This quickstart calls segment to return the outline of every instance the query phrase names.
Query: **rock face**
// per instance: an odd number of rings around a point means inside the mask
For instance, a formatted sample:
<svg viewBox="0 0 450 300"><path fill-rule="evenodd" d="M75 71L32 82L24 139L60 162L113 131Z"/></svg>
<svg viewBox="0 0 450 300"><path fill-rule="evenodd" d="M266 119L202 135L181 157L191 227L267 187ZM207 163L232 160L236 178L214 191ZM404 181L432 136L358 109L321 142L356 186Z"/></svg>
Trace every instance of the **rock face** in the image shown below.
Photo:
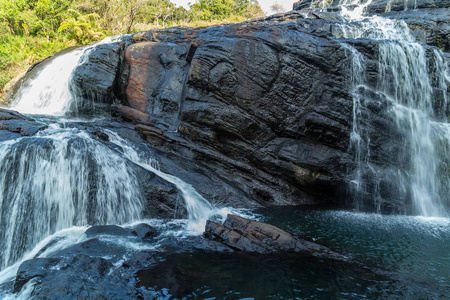
<svg viewBox="0 0 450 300"><path fill-rule="evenodd" d="M116 99L116 93L119 83L119 75L124 71L120 68L124 65L122 64L124 48L130 43L130 37L123 36L114 42L101 44L86 50L84 55L80 60L81 62L73 72L72 81L69 88L75 100L72 103L71 111L76 114L86 114L101 113L109 110L110 105L114 103Z"/></svg>
<svg viewBox="0 0 450 300"><path fill-rule="evenodd" d="M403 213L409 196L394 183L386 166L408 166L408 157L398 158L395 154L402 145L389 142L401 137L388 113L393 106L385 97L372 91L378 79L378 42L364 39L341 39L332 34L342 26L342 18L337 12L339 1L333 1L327 11L312 10L316 1L304 0L293 6L298 10L238 24L199 28L173 28L141 32L98 45L87 51L73 74L71 90L75 100L73 110L80 114L107 114L134 125L135 130L152 147L153 155L159 162L162 170L186 181L213 203L243 207L310 204L346 204L357 164L350 145L353 122L352 67L353 61L348 44L359 51L367 63L365 77L367 88L357 91L378 103L361 108L361 116L368 121L365 130L370 138L370 154L373 159L372 170L363 175L368 187L362 201L367 198L368 210L375 209L371 195L375 189L379 190L381 200L377 202L377 210ZM366 10L394 19L404 19L418 40L445 51L449 49L448 1L423 0L414 2L418 10L403 10L413 2L376 0ZM444 100L445 90L435 88L436 102ZM388 174L379 180L370 173ZM427 51L431 56L435 48L429 47ZM443 117L446 112L441 110L438 117Z"/></svg>
<svg viewBox="0 0 450 300"><path fill-rule="evenodd" d="M124 69L118 80L128 84L118 84L117 98L121 100L121 104L112 106L113 113L127 121L136 122L136 128L155 149L161 168L188 182L213 202L242 206L324 203L336 198L345 184L347 167L352 161L347 151L351 119L352 100L347 88L350 84L347 73L350 60L342 46L330 38L329 28L324 19L304 19L302 14L295 13L277 20L252 22L244 24L197 29L172 29L140 33L133 36L135 43L126 48Z"/></svg>
<svg viewBox="0 0 450 300"><path fill-rule="evenodd" d="M281 229L271 225L247 219L234 215L228 215L226 220L223 225L210 221L207 222L204 235L208 238L222 243L234 249L246 252L254 252L264 254L286 252L294 252L323 258L334 259L342 261L348 261L349 259L342 255L338 254L323 246L295 237Z"/></svg>

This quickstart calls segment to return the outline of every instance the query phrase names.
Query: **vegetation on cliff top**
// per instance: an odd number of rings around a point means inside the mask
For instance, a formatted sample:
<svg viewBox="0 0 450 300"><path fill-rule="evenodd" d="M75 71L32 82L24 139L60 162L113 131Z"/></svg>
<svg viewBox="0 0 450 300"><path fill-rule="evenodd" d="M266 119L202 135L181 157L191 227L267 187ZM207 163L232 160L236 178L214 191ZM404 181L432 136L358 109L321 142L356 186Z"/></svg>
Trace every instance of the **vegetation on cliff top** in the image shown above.
<svg viewBox="0 0 450 300"><path fill-rule="evenodd" d="M0 101L2 101L2 91L7 82L24 71L35 62L67 47L98 41L107 36L130 33L157 28L163 28L175 26L204 26L227 22L239 22L264 15L257 0L199 0L187 10L182 7L177 7L168 0L0 0Z"/></svg>

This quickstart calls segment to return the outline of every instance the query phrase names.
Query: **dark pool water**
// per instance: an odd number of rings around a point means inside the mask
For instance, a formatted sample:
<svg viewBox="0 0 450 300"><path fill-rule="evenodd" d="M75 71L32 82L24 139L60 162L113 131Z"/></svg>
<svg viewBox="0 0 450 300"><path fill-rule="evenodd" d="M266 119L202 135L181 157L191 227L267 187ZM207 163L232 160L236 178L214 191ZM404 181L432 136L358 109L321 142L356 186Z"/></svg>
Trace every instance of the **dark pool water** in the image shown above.
<svg viewBox="0 0 450 300"><path fill-rule="evenodd" d="M344 253L353 257L362 264L350 264L319 260L296 255L282 255L268 256L245 254L220 254L197 252L191 253L175 252L167 256L165 261L151 269L140 271L136 276L142 286L149 290L149 297L156 296L162 299L358 299L450 299L450 219L429 219L405 216L386 216L339 211L293 208L274 208L258 211L264 221L327 246L338 252Z"/></svg>

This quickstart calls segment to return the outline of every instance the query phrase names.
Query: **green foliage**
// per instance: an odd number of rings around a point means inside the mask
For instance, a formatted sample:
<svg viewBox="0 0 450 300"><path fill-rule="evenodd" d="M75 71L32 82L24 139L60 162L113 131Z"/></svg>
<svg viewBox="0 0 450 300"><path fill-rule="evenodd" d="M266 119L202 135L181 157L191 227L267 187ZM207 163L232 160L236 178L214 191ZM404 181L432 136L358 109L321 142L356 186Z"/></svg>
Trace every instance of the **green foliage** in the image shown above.
<svg viewBox="0 0 450 300"><path fill-rule="evenodd" d="M264 14L257 1L258 0L200 0L191 6L190 14L192 19L209 20L216 20L229 18L231 15L240 16L247 18L252 18L257 17L264 16Z"/></svg>
<svg viewBox="0 0 450 300"><path fill-rule="evenodd" d="M12 78L25 71L35 62L65 48L76 45L74 42L69 40L65 37L61 37L51 40L41 37L23 36L8 34L6 35L0 35L0 91ZM0 94L0 102L1 100L1 92Z"/></svg>
<svg viewBox="0 0 450 300"><path fill-rule="evenodd" d="M63 19L68 17L68 9L71 7L73 0L0 0L0 20L6 23L7 28L11 33L16 35L37 36L46 36L53 37Z"/></svg>
<svg viewBox="0 0 450 300"><path fill-rule="evenodd" d="M64 48L78 44L84 44L100 40L108 35L115 35L134 32L156 28L165 28L171 26L206 26L226 22L238 22L265 15L256 0L200 0L188 11L182 7L177 7L169 0L0 0L0 101L1 91L6 83L14 77L24 71L36 61Z"/></svg>
<svg viewBox="0 0 450 300"><path fill-rule="evenodd" d="M74 39L79 44L86 44L100 39L105 37L105 35L98 23L99 15L95 13L87 14L83 15L75 11L75 17L71 17L63 21L58 28L58 32L65 32L65 31L69 33L69 38Z"/></svg>

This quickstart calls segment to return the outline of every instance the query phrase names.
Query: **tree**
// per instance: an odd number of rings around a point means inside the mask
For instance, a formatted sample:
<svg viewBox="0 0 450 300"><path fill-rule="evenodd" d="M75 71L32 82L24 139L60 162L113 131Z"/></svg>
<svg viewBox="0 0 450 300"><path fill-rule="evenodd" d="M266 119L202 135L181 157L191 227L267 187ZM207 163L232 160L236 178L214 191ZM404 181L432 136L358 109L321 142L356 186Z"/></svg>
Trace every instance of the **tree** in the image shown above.
<svg viewBox="0 0 450 300"><path fill-rule="evenodd" d="M191 10L190 11L191 18L194 20L198 19L207 21L216 20L220 20L228 18L232 15L247 18L252 18L256 17L265 16L257 0L198 0L198 2L190 6Z"/></svg>
<svg viewBox="0 0 450 300"><path fill-rule="evenodd" d="M54 35L63 19L68 17L67 11L72 7L73 0L0 0L0 22L5 23L8 29L8 31L15 35L50 36Z"/></svg>
<svg viewBox="0 0 450 300"><path fill-rule="evenodd" d="M80 44L84 44L95 41L99 40L105 36L101 29L98 25L99 16L95 13L87 14L83 15L75 11L73 11L76 15L76 17L72 17L62 22L59 28L58 27L58 32L62 32L65 31L69 32L70 38L74 39Z"/></svg>
<svg viewBox="0 0 450 300"><path fill-rule="evenodd" d="M286 9L281 5L276 2L275 4L274 4L270 7L273 12L277 13L281 13L286 12Z"/></svg>

